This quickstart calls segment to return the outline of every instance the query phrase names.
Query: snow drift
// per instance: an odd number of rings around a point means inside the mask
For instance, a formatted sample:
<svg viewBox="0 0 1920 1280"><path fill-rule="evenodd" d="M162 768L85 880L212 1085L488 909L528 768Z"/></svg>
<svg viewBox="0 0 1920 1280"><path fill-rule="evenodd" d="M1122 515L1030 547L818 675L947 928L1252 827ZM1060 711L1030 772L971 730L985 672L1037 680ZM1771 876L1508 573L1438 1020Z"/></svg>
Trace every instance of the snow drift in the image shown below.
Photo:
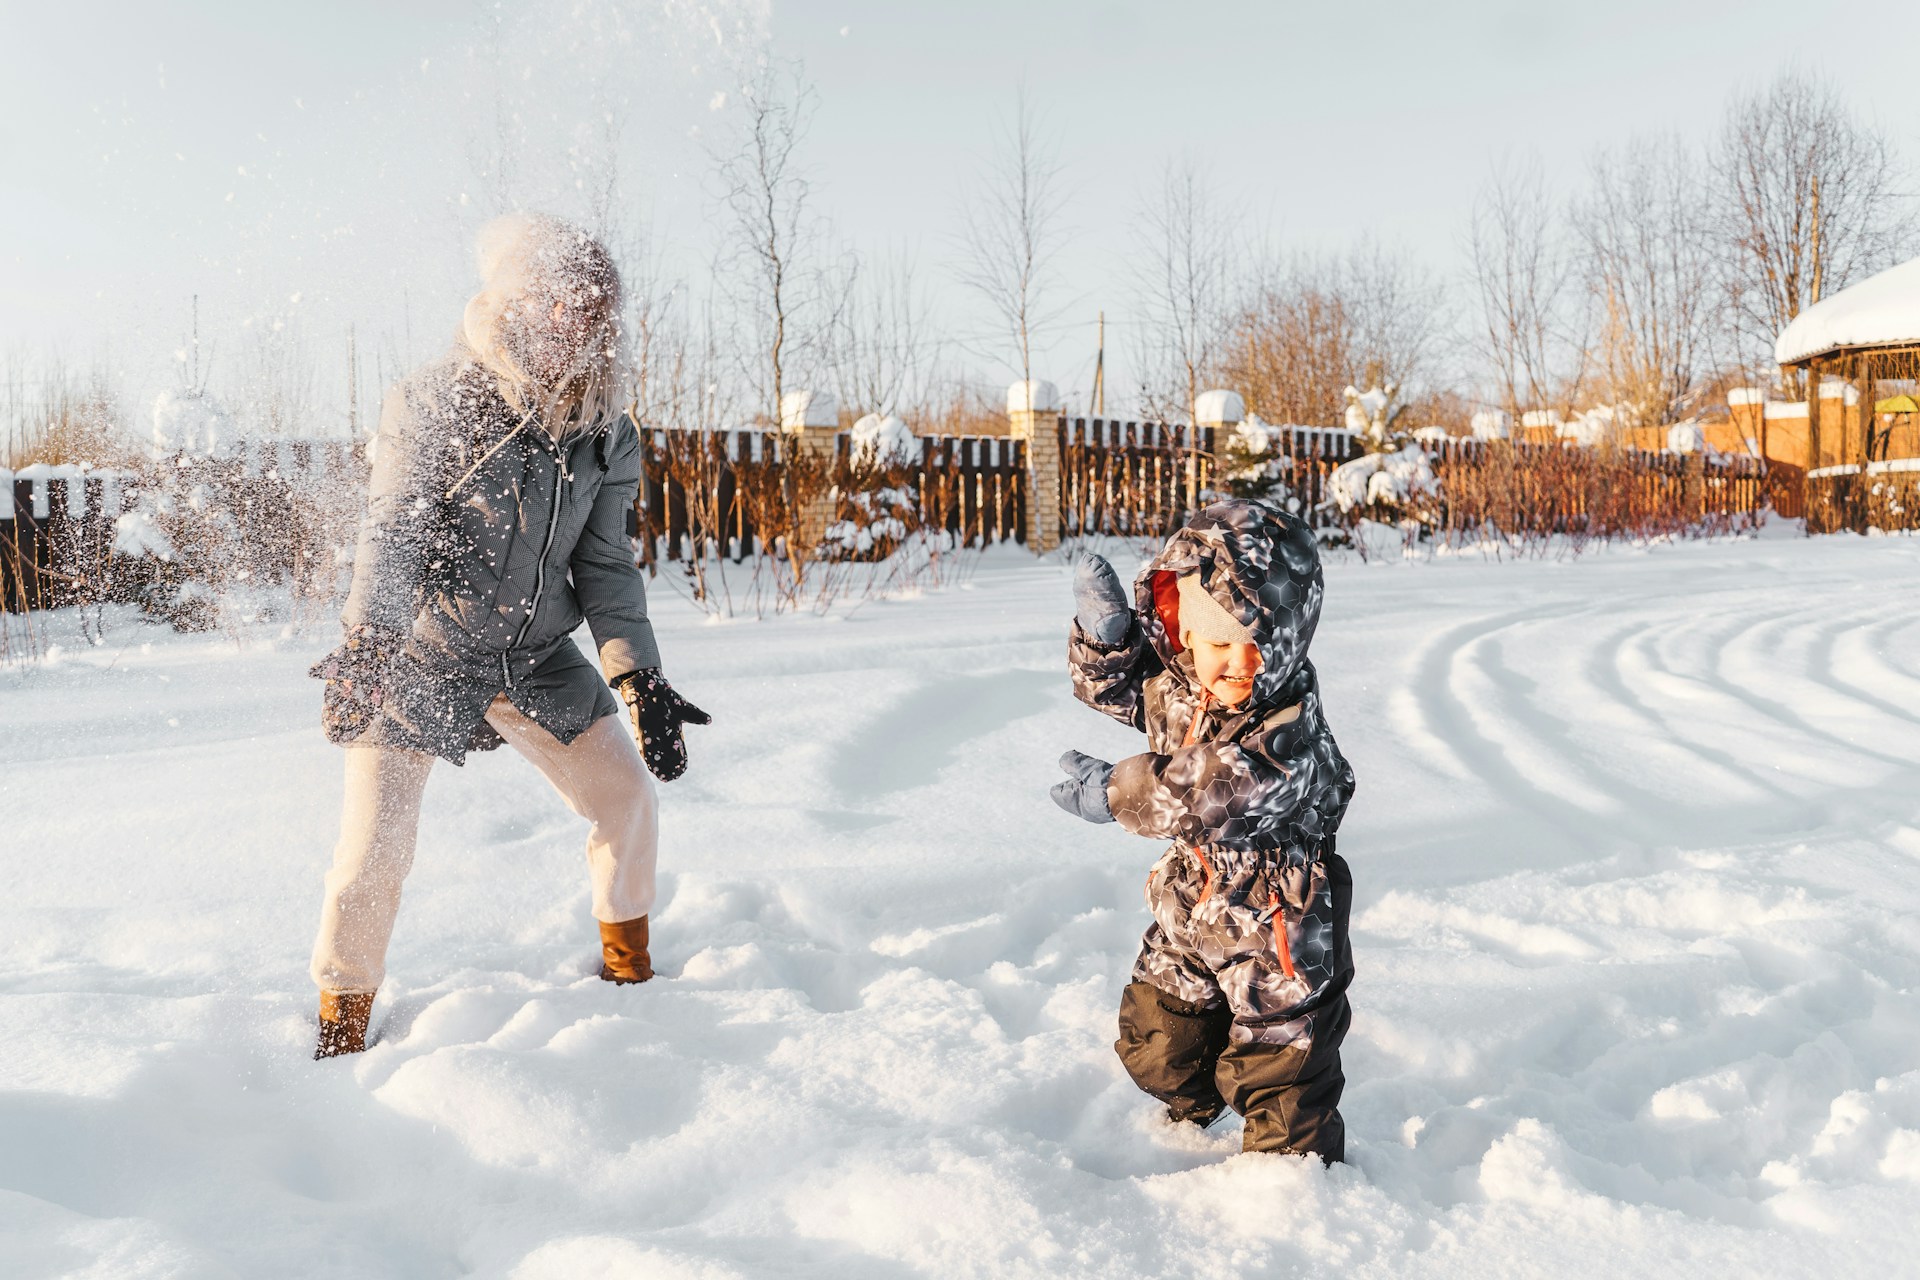
<svg viewBox="0 0 1920 1280"><path fill-rule="evenodd" d="M247 647L114 621L98 650L64 636L59 660L0 673L0 867L0 1272L11 1277L756 1277L770 1275L1123 1277L1878 1274L1920 1247L1920 659L1920 619L1887 583L1920 574L1920 542L1835 537L1613 549L1571 563L1334 565L1315 654L1333 727L1360 780L1340 847L1356 872L1354 1027L1347 1054L1351 1167L1240 1155L1233 1122L1202 1135L1167 1127L1113 1059L1114 1005L1146 920L1139 889L1156 847L1061 815L1044 794L1060 750L1133 751L1139 738L1074 704L1061 664L1068 572L1018 554L988 559L969 588L763 624L711 625L661 591L657 619L674 682L715 714L685 779L665 788L656 983L623 989L597 982L578 820L507 752L437 772L367 1055L314 1064L305 965L337 814L340 758L316 730L318 689L302 673L332 637L259 637Z"/></svg>

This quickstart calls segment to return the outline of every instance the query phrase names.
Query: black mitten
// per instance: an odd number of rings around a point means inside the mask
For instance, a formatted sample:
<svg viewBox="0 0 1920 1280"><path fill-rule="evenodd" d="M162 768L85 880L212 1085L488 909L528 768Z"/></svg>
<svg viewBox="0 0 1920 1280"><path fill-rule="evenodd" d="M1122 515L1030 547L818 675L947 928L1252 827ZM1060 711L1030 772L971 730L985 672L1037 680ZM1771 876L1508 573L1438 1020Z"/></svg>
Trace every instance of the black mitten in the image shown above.
<svg viewBox="0 0 1920 1280"><path fill-rule="evenodd" d="M688 723L702 725L711 724L711 717L676 693L657 669L643 669L618 677L611 683L631 709L643 757L650 771L662 781L672 781L684 773L688 762L681 726Z"/></svg>
<svg viewBox="0 0 1920 1280"><path fill-rule="evenodd" d="M381 629L363 625L350 629L343 644L309 669L309 676L327 681L323 695L322 724L329 741L342 746L363 734L384 701L386 680L395 654L403 643L400 635Z"/></svg>

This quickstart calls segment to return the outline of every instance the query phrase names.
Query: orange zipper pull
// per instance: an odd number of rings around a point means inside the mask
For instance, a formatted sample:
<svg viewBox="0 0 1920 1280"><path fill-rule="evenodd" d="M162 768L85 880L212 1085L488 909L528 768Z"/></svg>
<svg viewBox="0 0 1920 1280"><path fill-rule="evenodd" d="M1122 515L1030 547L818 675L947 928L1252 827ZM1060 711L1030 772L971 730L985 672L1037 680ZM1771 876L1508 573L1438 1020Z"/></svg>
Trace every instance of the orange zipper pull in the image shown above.
<svg viewBox="0 0 1920 1280"><path fill-rule="evenodd" d="M1286 977L1291 980L1297 976L1290 952L1290 943L1287 936L1284 914L1279 902L1277 891L1269 886L1269 904L1273 912L1271 921L1274 934L1276 956Z"/></svg>

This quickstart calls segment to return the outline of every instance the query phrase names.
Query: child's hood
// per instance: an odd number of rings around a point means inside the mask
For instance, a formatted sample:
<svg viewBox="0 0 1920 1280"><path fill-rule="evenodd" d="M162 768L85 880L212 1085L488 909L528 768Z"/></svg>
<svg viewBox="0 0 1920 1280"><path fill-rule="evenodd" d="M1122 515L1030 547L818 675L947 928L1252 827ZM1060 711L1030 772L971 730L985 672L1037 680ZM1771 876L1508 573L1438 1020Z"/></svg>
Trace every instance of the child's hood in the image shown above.
<svg viewBox="0 0 1920 1280"><path fill-rule="evenodd" d="M1137 606L1149 639L1166 669L1190 675L1190 663L1176 661L1183 651L1179 626L1177 580L1195 572L1212 598L1251 632L1263 658L1263 670L1256 680L1250 704L1257 707L1274 699L1302 668L1319 616L1324 589L1322 571L1312 530L1298 518L1258 502L1231 498L1210 504L1195 514L1142 570L1135 584Z"/></svg>

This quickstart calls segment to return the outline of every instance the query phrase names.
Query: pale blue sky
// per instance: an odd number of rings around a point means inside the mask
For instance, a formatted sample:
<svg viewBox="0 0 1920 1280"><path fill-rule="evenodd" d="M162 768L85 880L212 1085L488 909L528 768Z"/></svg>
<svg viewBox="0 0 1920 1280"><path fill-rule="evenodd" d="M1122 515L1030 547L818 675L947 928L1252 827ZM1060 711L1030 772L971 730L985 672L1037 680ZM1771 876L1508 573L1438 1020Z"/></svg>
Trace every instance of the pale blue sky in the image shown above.
<svg viewBox="0 0 1920 1280"><path fill-rule="evenodd" d="M604 146L598 122L610 104L626 129L618 146L623 191L654 217L665 254L683 276L701 275L712 224L700 142L726 114L709 108L763 41L804 62L820 98L808 151L820 208L852 244L914 252L953 333L980 332L978 309L947 278L957 200L1024 76L1062 162L1072 243L1059 260L1060 298L1072 304L1042 355L1042 370L1067 385L1085 378L1097 309L1124 326L1130 215L1142 186L1173 155L1201 163L1253 229L1282 245L1339 249L1363 232L1452 272L1470 199L1495 157L1536 151L1570 185L1590 151L1652 129L1705 137L1729 96L1792 63L1836 76L1853 102L1920 157L1920 5L1849 0L1819 6L1820 28L1805 26L1803 3L1636 0L1578 6L1535 3L1184 3L842 0L625 4L547 0L288 3L0 3L0 344L89 356L105 335L134 392L161 381L195 291L218 359L238 376L246 322L296 321L319 347L335 347L350 318L373 345L420 359L444 341L469 280L464 240L485 204L470 158L494 137L499 65L530 156L519 189L526 201L568 212L582 156Z"/></svg>

